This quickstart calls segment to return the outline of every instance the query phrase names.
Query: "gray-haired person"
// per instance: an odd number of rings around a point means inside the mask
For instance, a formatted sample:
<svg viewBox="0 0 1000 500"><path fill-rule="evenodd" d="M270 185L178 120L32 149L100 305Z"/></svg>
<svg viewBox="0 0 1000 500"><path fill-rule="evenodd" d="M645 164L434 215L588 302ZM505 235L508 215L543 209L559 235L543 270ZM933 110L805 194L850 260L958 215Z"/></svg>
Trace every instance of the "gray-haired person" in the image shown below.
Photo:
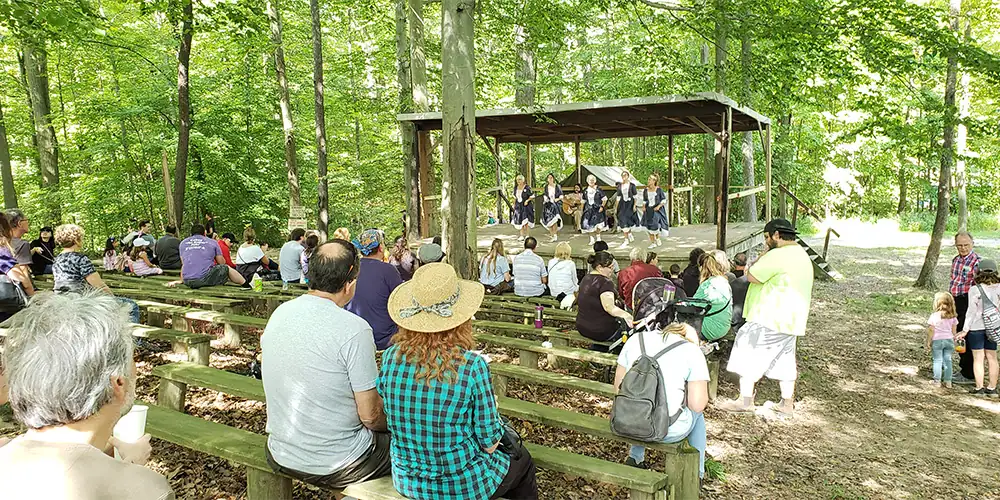
<svg viewBox="0 0 1000 500"><path fill-rule="evenodd" d="M27 308L16 315L7 336L2 365L15 418L27 426L29 431L0 447L0 483L4 498L32 498L79 500L117 499L169 500L175 497L164 476L143 467L150 454L149 434L134 443L125 443L111 436L120 417L129 412L135 399L136 379L132 340L125 307L111 296L94 291L81 294L38 293ZM123 460L112 459L112 447L117 448Z"/></svg>

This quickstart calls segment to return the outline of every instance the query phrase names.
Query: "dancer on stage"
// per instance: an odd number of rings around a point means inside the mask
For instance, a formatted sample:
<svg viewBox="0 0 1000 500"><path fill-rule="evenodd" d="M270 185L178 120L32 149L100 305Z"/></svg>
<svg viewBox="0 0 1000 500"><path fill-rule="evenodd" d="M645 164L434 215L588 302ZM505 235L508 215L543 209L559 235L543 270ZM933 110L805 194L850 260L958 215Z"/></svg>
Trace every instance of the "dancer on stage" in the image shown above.
<svg viewBox="0 0 1000 500"><path fill-rule="evenodd" d="M637 201L637 189L631 181L630 172L622 170L622 182L617 185L618 204L617 211L618 227L623 231L624 241L619 248L626 248L634 239L632 231L640 228L640 218L636 211Z"/></svg>
<svg viewBox="0 0 1000 500"><path fill-rule="evenodd" d="M665 237L669 236L669 226L666 207L667 203L667 198L664 192L659 186L659 176L656 174L651 174L643 193L643 197L642 202L646 205L642 219L642 224L649 233L649 238L651 243L648 248L654 248L660 246L662 243L661 237Z"/></svg>
<svg viewBox="0 0 1000 500"><path fill-rule="evenodd" d="M528 235L529 229L535 226L535 217L533 201L535 197L532 188L528 186L523 175L516 176L516 186L514 192L514 203L512 220L512 225L519 230L519 241L524 241Z"/></svg>
<svg viewBox="0 0 1000 500"><path fill-rule="evenodd" d="M550 173L546 179L547 184L543 195L544 205L543 203L542 225L550 231L550 241L554 242L557 241L557 233L563 224L560 209L561 203L563 199L563 192L560 186L556 182L554 175Z"/></svg>
<svg viewBox="0 0 1000 500"><path fill-rule="evenodd" d="M581 226L582 233L596 233L596 241L601 241L601 232L606 228L606 217L604 205L606 197L597 184L597 178L593 175L588 175L587 180L588 185L583 194L583 199L584 205ZM592 234L590 238L591 247L595 241L595 236Z"/></svg>

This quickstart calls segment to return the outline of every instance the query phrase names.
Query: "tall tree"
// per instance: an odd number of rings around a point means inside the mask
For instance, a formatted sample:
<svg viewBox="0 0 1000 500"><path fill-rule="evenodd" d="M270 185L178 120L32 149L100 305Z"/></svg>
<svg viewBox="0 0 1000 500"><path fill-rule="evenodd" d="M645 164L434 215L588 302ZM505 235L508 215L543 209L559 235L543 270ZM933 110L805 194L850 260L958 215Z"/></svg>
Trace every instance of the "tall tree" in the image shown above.
<svg viewBox="0 0 1000 500"><path fill-rule="evenodd" d="M321 241L326 241L328 232L329 212L327 169L327 154L325 112L323 61L323 49L319 5L319 0L310 0L312 22L313 66L315 122L315 126L317 153L317 174L318 178L317 195L317 227Z"/></svg>
<svg viewBox="0 0 1000 500"><path fill-rule="evenodd" d="M753 106L753 83L751 67L752 63L752 47L751 28L747 23L743 24L741 36L741 65L743 73L743 106ZM745 131L742 138L742 157L744 186L755 186L754 155L755 151L752 131ZM758 217L757 210L756 196L752 195L744 199L745 217L746 222L757 222ZM751 19L751 12L745 12L745 19Z"/></svg>
<svg viewBox="0 0 1000 500"><path fill-rule="evenodd" d="M58 189L59 180L58 157L58 142L51 118L51 108L49 87L47 55L43 46L34 42L26 42L23 47L26 81L32 107L32 114L39 156L42 184L47 189ZM50 201L50 215L59 220L60 208L59 197L57 193L47 197Z"/></svg>
<svg viewBox="0 0 1000 500"><path fill-rule="evenodd" d="M968 129L966 122L970 115L971 106L970 71L962 71L958 91L961 96L959 100L956 144L957 154L955 188L958 208L958 231L968 231L968 208L967 189L966 156L968 152ZM966 19L965 40L969 40L971 36L971 21Z"/></svg>
<svg viewBox="0 0 1000 500"><path fill-rule="evenodd" d="M428 112L430 107L427 83L426 52L425 45L425 26L423 12L423 0L408 0L408 19L411 81L412 85L412 96L415 112Z"/></svg>
<svg viewBox="0 0 1000 500"><path fill-rule="evenodd" d="M706 188L702 188L703 197L702 201L703 223L714 222L716 214L716 205L713 191L715 183L715 169L713 153L713 145L717 142L707 134L703 136L703 162L702 185L712 187L712 189ZM702 66L709 66L709 46L704 43L700 45L700 62ZM694 178L691 178L692 183L696 182Z"/></svg>
<svg viewBox="0 0 1000 500"><path fill-rule="evenodd" d="M515 43L517 58L514 75L515 85L515 104L518 109L525 110L531 109L536 99L536 79L535 56L533 49L528 46L528 35L525 27L518 24L515 28ZM518 148L517 157L518 173L525 175L529 185L536 183L533 157L530 165L527 150L531 145L526 145L524 149Z"/></svg>
<svg viewBox="0 0 1000 500"><path fill-rule="evenodd" d="M473 279L477 276L476 253L472 246L476 244L476 203L477 195L475 175L475 83L474 22L475 0L442 0L442 114L444 157L441 215L444 247L450 262L462 278Z"/></svg>
<svg viewBox="0 0 1000 500"><path fill-rule="evenodd" d="M18 207L16 192L13 179L10 152L5 122L2 105L0 101L0 175L2 175L2 179L4 202L5 209L16 208Z"/></svg>
<svg viewBox="0 0 1000 500"><path fill-rule="evenodd" d="M281 19L278 0L268 0L266 6L271 32L271 39L274 51L274 60L279 89L279 103L284 139L285 164L287 172L287 178L290 206L301 206L301 199L296 156L296 149L294 132L283 48Z"/></svg>
<svg viewBox="0 0 1000 500"><path fill-rule="evenodd" d="M190 105L189 80L190 59L193 33L193 0L181 0L180 34L180 43L178 51L178 77L177 81L178 95L178 141L176 155L173 192L175 213L173 218L179 226L183 224L184 206L187 178L187 167L189 155L191 122Z"/></svg>
<svg viewBox="0 0 1000 500"><path fill-rule="evenodd" d="M411 122L401 122L399 124L402 143L404 188L406 192L406 236L408 240L415 240L419 238L419 218L420 196L418 180L419 175L416 150L415 129ZM413 92L411 76L411 56L408 32L407 0L395 0L396 14L395 24L397 76L399 91L398 112L403 113L413 112Z"/></svg>
<svg viewBox="0 0 1000 500"><path fill-rule="evenodd" d="M935 221L925 259L915 286L931 289L936 289L935 272L948 219L950 206L949 200L952 166L954 162L954 139L957 113L956 104L957 54L954 48L948 53L944 102L943 135L938 183L937 206ZM949 7L951 19L951 28L957 33L959 29L959 18L961 11L961 0L950 0Z"/></svg>
<svg viewBox="0 0 1000 500"><path fill-rule="evenodd" d="M726 88L728 50L728 21L726 17L726 0L715 0L715 91L720 94L725 94ZM709 215L711 222L718 222L718 207L722 205L721 197L728 195L722 184L723 176L723 169L728 169L727 158L724 154L722 141L714 140L714 147L715 154L714 161L714 167L711 171L711 176L706 178L706 185L713 186L713 208Z"/></svg>

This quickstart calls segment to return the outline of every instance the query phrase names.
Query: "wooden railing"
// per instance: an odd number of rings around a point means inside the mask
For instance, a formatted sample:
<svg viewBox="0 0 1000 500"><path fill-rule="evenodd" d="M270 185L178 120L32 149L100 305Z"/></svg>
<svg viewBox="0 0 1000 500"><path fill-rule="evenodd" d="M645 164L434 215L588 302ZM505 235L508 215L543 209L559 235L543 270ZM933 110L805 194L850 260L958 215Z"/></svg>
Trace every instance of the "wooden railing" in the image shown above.
<svg viewBox="0 0 1000 500"><path fill-rule="evenodd" d="M806 215L811 217L818 222L823 223L824 219L814 210L799 199L783 184L778 184L779 194L778 206L779 210L779 216L786 219L788 218L787 209L788 205L786 197L790 197L793 202L793 208L791 222L793 227L796 227L800 208ZM827 255L830 242L831 234L840 237L840 233L828 226L826 232L822 254L823 259L826 260Z"/></svg>

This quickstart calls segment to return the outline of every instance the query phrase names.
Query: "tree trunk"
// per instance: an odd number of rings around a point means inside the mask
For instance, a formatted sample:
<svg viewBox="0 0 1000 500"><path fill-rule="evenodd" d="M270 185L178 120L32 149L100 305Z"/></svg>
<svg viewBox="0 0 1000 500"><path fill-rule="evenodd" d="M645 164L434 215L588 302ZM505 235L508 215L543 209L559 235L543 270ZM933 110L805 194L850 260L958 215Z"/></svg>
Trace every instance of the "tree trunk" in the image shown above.
<svg viewBox="0 0 1000 500"><path fill-rule="evenodd" d="M968 231L968 207L966 186L967 182L966 171L966 161L968 133L966 122L970 114L971 102L970 75L969 71L963 71L961 77L958 91L961 96L959 100L956 144L957 154L955 187L958 207L958 231ZM971 24L967 18L964 38L968 41L971 37Z"/></svg>
<svg viewBox="0 0 1000 500"><path fill-rule="evenodd" d="M533 50L527 46L527 36L526 29L522 26L516 26L515 31L515 44L518 60L515 69L514 78L516 87L515 94L515 106L520 110L530 110L535 103L536 95L536 71ZM517 172L524 175L527 180L528 185L534 186L536 181L535 176L533 156L528 154L527 150L531 145L525 145L523 149L518 145L517 152Z"/></svg>
<svg viewBox="0 0 1000 500"><path fill-rule="evenodd" d="M744 106L753 106L753 84L750 70L752 62L752 45L749 27L744 25L742 30L741 49L741 65L743 73ZM754 155L755 150L752 131L745 131L743 135L742 151L743 167L743 183L747 186L755 186ZM757 222L758 218L756 195L752 195L744 199L745 217L746 222Z"/></svg>
<svg viewBox="0 0 1000 500"><path fill-rule="evenodd" d="M277 0L268 0L266 6L270 26L272 43L274 47L274 60L279 89L279 102L284 138L285 161L289 194L289 206L301 206L300 189L296 159L296 151L293 122L291 112L288 86L283 49L280 7Z"/></svg>
<svg viewBox="0 0 1000 500"><path fill-rule="evenodd" d="M13 179L10 152L2 106L0 102L0 174L2 174L2 179L4 202L5 209L17 208L18 204Z"/></svg>
<svg viewBox="0 0 1000 500"><path fill-rule="evenodd" d="M726 66L728 54L728 26L725 16L725 0L715 0L716 6L715 47L715 92L725 95L726 90ZM714 144L715 156L714 161L714 174L710 184L706 178L706 184L714 185L713 194L713 204L720 204L721 197L727 195L722 185L724 170L729 168L723 150L723 144L715 139ZM711 221L717 223L717 207L713 207Z"/></svg>
<svg viewBox="0 0 1000 500"><path fill-rule="evenodd" d="M427 86L427 76L426 61L423 10L423 0L408 0L408 17L410 64L410 75L412 86L412 95L415 112L429 112L429 98Z"/></svg>
<svg viewBox="0 0 1000 500"><path fill-rule="evenodd" d="M25 59L23 50L18 52L18 58L20 74L20 81L22 88L26 89L25 96L25 101L30 114L33 107L32 100L30 91L27 91L28 88ZM31 132L32 152L30 157L26 158L26 166L30 171L31 160L34 160L36 164L40 165L38 142L38 138L33 126Z"/></svg>
<svg viewBox="0 0 1000 500"><path fill-rule="evenodd" d="M703 135L703 171L700 184L706 186L712 186L699 189L702 196L702 223L711 223L715 221L716 207L715 199L713 191L715 184L715 166L713 156L713 149L714 139L707 135ZM707 44L702 44L700 48L700 61L703 66L709 66L709 48ZM696 179L691 178L693 185ZM710 85L707 81L705 85Z"/></svg>
<svg viewBox="0 0 1000 500"><path fill-rule="evenodd" d="M403 165L403 173L406 204L405 221L406 236L408 241L419 240L420 196L418 180L419 176L415 135L415 129L411 123L405 122L399 122L402 143ZM396 34L397 77L400 89L398 104L398 112L403 113L413 112L413 92L411 74L411 56L410 43L408 35L407 0L395 0L396 14L395 24Z"/></svg>
<svg viewBox="0 0 1000 500"><path fill-rule="evenodd" d="M931 290L936 289L935 278L935 272L940 254L942 241L944 235L949 214L949 195L951 179L951 169L954 162L954 138L957 112L956 103L957 56L953 49L948 57L946 83L944 101L943 136L940 171L938 182L937 210L931 238L922 268L916 282L915 286ZM959 17L961 9L961 0L950 0L951 28L958 33L959 27Z"/></svg>
<svg viewBox="0 0 1000 500"><path fill-rule="evenodd" d="M319 0L310 0L310 5L312 21L312 33L314 73L313 77L314 83L315 130L316 134L318 183L317 190L317 225L320 241L327 241L329 218L328 205L327 152L325 125L325 116L323 48L319 8Z"/></svg>
<svg viewBox="0 0 1000 500"><path fill-rule="evenodd" d="M176 154L173 195L175 214L173 218L179 226L183 221L190 139L191 120L190 113L189 82L189 69L193 30L193 0L183 0L180 39L178 55L178 142Z"/></svg>
<svg viewBox="0 0 1000 500"><path fill-rule="evenodd" d="M901 214L905 212L906 208L908 180L908 175L904 163L906 158L900 158L901 164L899 170L898 180L899 188L899 200L897 208L897 214ZM904 156L901 153L900 156Z"/></svg>
<svg viewBox="0 0 1000 500"><path fill-rule="evenodd" d="M59 178L58 161L58 143L55 131L51 121L51 109L48 74L47 57L44 47L34 45L26 42L23 48L27 86L32 106L32 113L39 157L39 162L43 187L56 191L47 195L49 214L57 222L61 217L60 197L58 193Z"/></svg>
<svg viewBox="0 0 1000 500"><path fill-rule="evenodd" d="M450 263L462 278L475 279L477 275L476 252L472 246L476 244L475 124L474 18L475 0L442 0L442 82L444 165L441 211L444 248Z"/></svg>

